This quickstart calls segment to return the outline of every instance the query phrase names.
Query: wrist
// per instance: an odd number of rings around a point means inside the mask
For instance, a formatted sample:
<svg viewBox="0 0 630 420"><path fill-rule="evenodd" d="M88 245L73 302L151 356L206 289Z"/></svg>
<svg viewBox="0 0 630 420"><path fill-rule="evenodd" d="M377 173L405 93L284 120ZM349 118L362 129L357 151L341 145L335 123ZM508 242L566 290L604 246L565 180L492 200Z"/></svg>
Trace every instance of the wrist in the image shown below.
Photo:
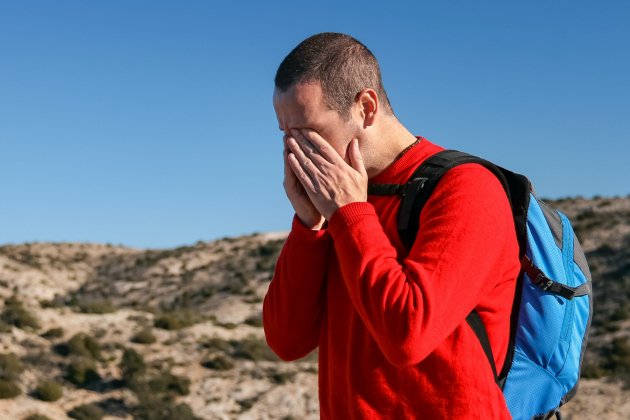
<svg viewBox="0 0 630 420"><path fill-rule="evenodd" d="M310 230L317 231L321 230L326 223L327 222L325 218L320 216L320 220L315 222L311 221L307 221L303 220L296 212L296 216L300 223L306 228Z"/></svg>

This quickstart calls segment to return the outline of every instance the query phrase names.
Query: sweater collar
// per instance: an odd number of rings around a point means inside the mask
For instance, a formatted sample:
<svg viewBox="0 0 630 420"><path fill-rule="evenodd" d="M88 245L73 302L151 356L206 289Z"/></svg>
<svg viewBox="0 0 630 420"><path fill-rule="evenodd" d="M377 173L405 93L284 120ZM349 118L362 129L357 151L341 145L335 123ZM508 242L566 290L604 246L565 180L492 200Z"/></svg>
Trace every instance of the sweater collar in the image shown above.
<svg viewBox="0 0 630 420"><path fill-rule="evenodd" d="M428 140L420 136L416 136L420 141L407 150L404 154L394 161L378 174L368 180L370 184L396 182L401 174L407 174L408 168L412 165L416 166L423 158L430 144ZM403 180L397 182L403 182L407 180Z"/></svg>

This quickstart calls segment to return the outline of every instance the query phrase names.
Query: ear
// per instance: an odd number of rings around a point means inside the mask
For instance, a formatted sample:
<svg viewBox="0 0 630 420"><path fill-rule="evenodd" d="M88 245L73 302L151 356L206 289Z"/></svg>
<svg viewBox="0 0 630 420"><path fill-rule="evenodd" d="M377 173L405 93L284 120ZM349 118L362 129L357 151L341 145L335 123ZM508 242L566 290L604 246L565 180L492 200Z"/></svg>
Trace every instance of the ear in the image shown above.
<svg viewBox="0 0 630 420"><path fill-rule="evenodd" d="M358 93L356 97L355 103L358 107L360 117L363 121L363 127L364 129L374 124L377 114L379 111L379 101L377 93L373 89L367 88Z"/></svg>

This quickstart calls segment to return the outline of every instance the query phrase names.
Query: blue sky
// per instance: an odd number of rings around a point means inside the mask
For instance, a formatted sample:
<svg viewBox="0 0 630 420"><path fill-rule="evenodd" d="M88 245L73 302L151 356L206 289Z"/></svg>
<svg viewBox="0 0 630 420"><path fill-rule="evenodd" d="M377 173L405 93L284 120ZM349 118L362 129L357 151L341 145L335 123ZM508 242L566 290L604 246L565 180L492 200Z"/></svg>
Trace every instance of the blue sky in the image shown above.
<svg viewBox="0 0 630 420"><path fill-rule="evenodd" d="M385 86L398 118L413 132L443 146L476 153L530 177L541 197L624 195L630 194L630 24L629 1L416 1L412 2L182 1L0 1L0 244L30 241L106 242L141 247L160 248L256 232L288 230L293 212L282 188L282 145L271 101L274 72L282 59L300 40L320 31L348 32L366 44L380 60Z"/></svg>

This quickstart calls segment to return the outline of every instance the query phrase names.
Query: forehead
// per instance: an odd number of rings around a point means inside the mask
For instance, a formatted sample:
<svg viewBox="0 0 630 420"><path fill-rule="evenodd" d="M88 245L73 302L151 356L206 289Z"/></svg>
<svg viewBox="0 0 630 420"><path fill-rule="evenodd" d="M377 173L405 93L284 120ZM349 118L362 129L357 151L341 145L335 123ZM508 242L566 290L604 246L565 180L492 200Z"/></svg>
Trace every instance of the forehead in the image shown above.
<svg viewBox="0 0 630 420"><path fill-rule="evenodd" d="M319 83L302 83L291 86L284 92L276 88L274 91L273 103L281 130L286 127L295 128L305 127L309 124L315 124L323 118L325 114L331 111L324 103L323 98L322 91Z"/></svg>

